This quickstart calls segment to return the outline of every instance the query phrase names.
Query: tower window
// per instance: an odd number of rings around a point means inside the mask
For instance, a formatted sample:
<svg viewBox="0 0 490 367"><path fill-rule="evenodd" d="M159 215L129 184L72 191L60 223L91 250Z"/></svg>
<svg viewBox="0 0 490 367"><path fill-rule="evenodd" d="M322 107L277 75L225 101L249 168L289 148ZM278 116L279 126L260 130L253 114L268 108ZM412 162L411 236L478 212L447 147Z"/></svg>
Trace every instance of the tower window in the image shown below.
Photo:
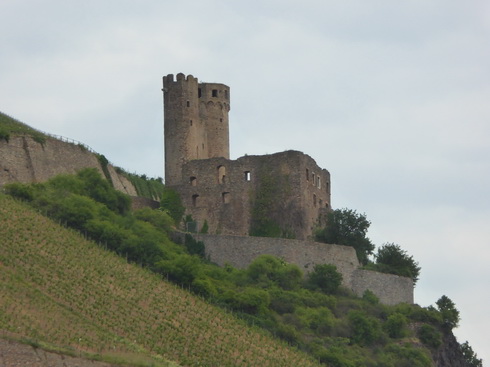
<svg viewBox="0 0 490 367"><path fill-rule="evenodd" d="M218 97L218 90L217 89L213 89L212 92L212 97Z"/></svg>
<svg viewBox="0 0 490 367"><path fill-rule="evenodd" d="M229 97L228 90L226 90L224 91L225 95L225 98L228 99L229 99Z"/></svg>
<svg viewBox="0 0 490 367"><path fill-rule="evenodd" d="M190 101L187 101L186 103L187 107L190 107Z"/></svg>
<svg viewBox="0 0 490 367"><path fill-rule="evenodd" d="M220 122L223 122L223 120L224 119L220 118Z"/></svg>
<svg viewBox="0 0 490 367"><path fill-rule="evenodd" d="M315 194L313 196L313 203L316 208L317 205L317 198Z"/></svg>
<svg viewBox="0 0 490 367"><path fill-rule="evenodd" d="M201 88L198 88L198 98L201 98L202 94Z"/></svg>
<svg viewBox="0 0 490 367"><path fill-rule="evenodd" d="M226 172L226 168L223 166L221 165L217 167L218 175L218 184L224 184L225 182Z"/></svg>
<svg viewBox="0 0 490 367"><path fill-rule="evenodd" d="M191 119L190 121L190 126L194 125L193 124L193 121Z"/></svg>
<svg viewBox="0 0 490 367"><path fill-rule="evenodd" d="M199 203L198 197L199 199L199 195L195 194L193 195L192 196L192 203L193 207L197 207Z"/></svg>
<svg viewBox="0 0 490 367"><path fill-rule="evenodd" d="M244 174L245 181L250 182L251 180L251 175L250 171L245 171Z"/></svg>
<svg viewBox="0 0 490 367"><path fill-rule="evenodd" d="M230 198L230 193L228 192L223 192L222 195L222 200L224 204L229 204L230 202L231 196Z"/></svg>
<svg viewBox="0 0 490 367"><path fill-rule="evenodd" d="M191 186L196 186L197 184L197 178L193 176L191 178L190 176L190 181L189 181Z"/></svg>
<svg viewBox="0 0 490 367"><path fill-rule="evenodd" d="M306 169L306 180L309 181L309 169Z"/></svg>
<svg viewBox="0 0 490 367"><path fill-rule="evenodd" d="M321 178L319 177L317 177L317 188L320 189L321 189Z"/></svg>

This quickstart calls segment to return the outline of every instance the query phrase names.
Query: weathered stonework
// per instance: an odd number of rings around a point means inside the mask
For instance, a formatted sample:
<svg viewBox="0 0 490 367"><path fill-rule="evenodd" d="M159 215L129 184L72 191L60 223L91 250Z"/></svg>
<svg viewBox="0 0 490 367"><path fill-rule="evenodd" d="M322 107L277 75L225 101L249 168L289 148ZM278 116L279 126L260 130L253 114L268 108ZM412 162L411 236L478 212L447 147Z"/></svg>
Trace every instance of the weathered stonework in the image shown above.
<svg viewBox="0 0 490 367"><path fill-rule="evenodd" d="M74 174L78 171L84 168L95 168L104 176L102 168L96 155L83 146L47 137L45 142L41 144L32 139L30 136L21 135L19 136L11 136L8 142L0 139L0 186L10 183L17 182L29 183L42 182L46 181L55 176L61 174ZM131 196L137 196L136 190L132 184L123 176L117 173L113 167L109 165L108 168L111 179L116 189Z"/></svg>
<svg viewBox="0 0 490 367"><path fill-rule="evenodd" d="M179 192L187 213L197 222L197 231L207 222L209 235L195 234L196 238L204 242L207 256L219 265L229 264L242 268L248 266L259 254L272 254L297 265L307 273L317 264L334 264L343 276L343 285L351 289L360 297L368 289L375 293L383 304L393 304L404 302L413 303L413 284L411 279L359 269L359 263L354 249L350 247L317 243L304 240L311 239L316 226L324 226L327 212L331 209L330 176L328 171L319 167L311 157L298 151L288 151L264 156L246 156L233 160L229 160L228 113L230 106L230 89L225 84L201 83L191 75L178 74L176 79L171 73L163 78L164 106L165 169L166 185ZM249 237L257 221L265 219L279 228L280 234L292 239L264 237Z"/></svg>
<svg viewBox="0 0 490 367"><path fill-rule="evenodd" d="M352 247L306 241L277 238L221 235L193 234L194 239L204 242L206 255L213 262L221 266L228 264L238 268L246 268L254 259L263 254L268 254L276 256L289 263L296 264L305 274L313 270L314 266L318 264L334 264L342 275L342 286L352 290L357 296L362 296L366 290L372 291L383 304L392 305L400 303L413 303L413 283L411 279L394 275L359 269L359 263L355 251ZM181 232L174 234L181 243L185 237Z"/></svg>
<svg viewBox="0 0 490 367"><path fill-rule="evenodd" d="M312 158L300 152L291 151L261 156L246 156L233 160L229 160L229 147L228 114L230 107L230 89L226 85L213 83L198 83L197 78L178 73L176 81L171 74L163 78L164 105L165 169L166 185L175 189L180 194L186 209L186 214L190 214L200 227L207 221L210 233L241 235L249 235L253 219L253 208L266 189L270 199L267 216L289 237L304 239L311 237L314 227L322 222L331 205L330 186L330 175L328 171L319 167Z"/></svg>

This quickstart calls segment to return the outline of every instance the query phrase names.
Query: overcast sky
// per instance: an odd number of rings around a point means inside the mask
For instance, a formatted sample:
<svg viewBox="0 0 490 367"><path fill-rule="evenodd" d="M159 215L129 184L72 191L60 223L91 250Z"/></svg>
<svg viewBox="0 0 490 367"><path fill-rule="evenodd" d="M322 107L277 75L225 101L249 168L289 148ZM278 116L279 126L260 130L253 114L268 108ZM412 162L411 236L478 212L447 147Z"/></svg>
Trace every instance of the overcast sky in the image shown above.
<svg viewBox="0 0 490 367"><path fill-rule="evenodd" d="M460 342L468 340L480 357L489 362L488 332L490 325L490 5L488 1L417 0L400 2L389 0L332 1L328 0L197 1L1 0L0 5L0 110L38 129L82 141L127 171L163 178L163 116L161 76L171 73L192 74L203 82L217 82L231 86L230 137L232 159L247 154L264 154L293 149L307 153L332 174L332 207L355 209L372 221L369 236L378 246L386 242L398 243L421 264L422 272L415 291L416 302L426 307L445 294L453 300L461 313L461 325L455 332Z"/></svg>

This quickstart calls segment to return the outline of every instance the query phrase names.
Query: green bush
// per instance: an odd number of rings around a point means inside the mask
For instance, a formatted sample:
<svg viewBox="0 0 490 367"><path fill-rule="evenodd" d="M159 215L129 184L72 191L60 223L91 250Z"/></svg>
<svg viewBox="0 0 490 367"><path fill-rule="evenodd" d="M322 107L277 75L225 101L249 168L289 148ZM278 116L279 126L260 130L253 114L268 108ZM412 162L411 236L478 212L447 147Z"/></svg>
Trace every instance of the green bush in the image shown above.
<svg viewBox="0 0 490 367"><path fill-rule="evenodd" d="M408 331L407 324L408 326L407 318L403 315L399 313L394 313L388 317L387 321L384 323L383 328L386 331L390 338L402 338L408 335Z"/></svg>
<svg viewBox="0 0 490 367"><path fill-rule="evenodd" d="M427 346L434 349L439 347L442 343L442 336L441 332L437 330L433 325L423 324L418 330L417 334L422 343Z"/></svg>
<svg viewBox="0 0 490 367"><path fill-rule="evenodd" d="M278 286L286 290L298 289L302 281L302 271L295 265L289 264L274 256L270 255L260 255L248 266L247 273L251 283L266 288L274 286Z"/></svg>
<svg viewBox="0 0 490 367"><path fill-rule="evenodd" d="M337 270L336 266L327 264L321 264L319 265L315 265L313 271L308 274L306 280L306 286L311 289L315 290L317 289L327 294L335 293L338 289L342 281L342 276Z"/></svg>
<svg viewBox="0 0 490 367"><path fill-rule="evenodd" d="M381 339L381 328L379 320L367 315L362 311L353 310L349 312L348 317L350 324L352 332L351 341L356 344L363 346L373 345Z"/></svg>
<svg viewBox="0 0 490 367"><path fill-rule="evenodd" d="M178 193L174 190L167 187L166 186L162 194L162 198L160 202L162 208L167 211L170 216L174 221L175 225L179 226L182 221L185 210L180 197Z"/></svg>

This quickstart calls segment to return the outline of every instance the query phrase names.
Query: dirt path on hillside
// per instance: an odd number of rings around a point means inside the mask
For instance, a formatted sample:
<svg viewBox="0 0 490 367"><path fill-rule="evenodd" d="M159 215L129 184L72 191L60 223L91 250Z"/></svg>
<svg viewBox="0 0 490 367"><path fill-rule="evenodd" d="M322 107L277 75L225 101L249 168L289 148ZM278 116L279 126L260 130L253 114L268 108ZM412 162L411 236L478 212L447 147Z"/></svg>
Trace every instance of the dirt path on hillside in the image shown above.
<svg viewBox="0 0 490 367"><path fill-rule="evenodd" d="M27 345L12 341L0 339L0 367L118 367L118 366L106 363L93 361L44 351L44 350Z"/></svg>

